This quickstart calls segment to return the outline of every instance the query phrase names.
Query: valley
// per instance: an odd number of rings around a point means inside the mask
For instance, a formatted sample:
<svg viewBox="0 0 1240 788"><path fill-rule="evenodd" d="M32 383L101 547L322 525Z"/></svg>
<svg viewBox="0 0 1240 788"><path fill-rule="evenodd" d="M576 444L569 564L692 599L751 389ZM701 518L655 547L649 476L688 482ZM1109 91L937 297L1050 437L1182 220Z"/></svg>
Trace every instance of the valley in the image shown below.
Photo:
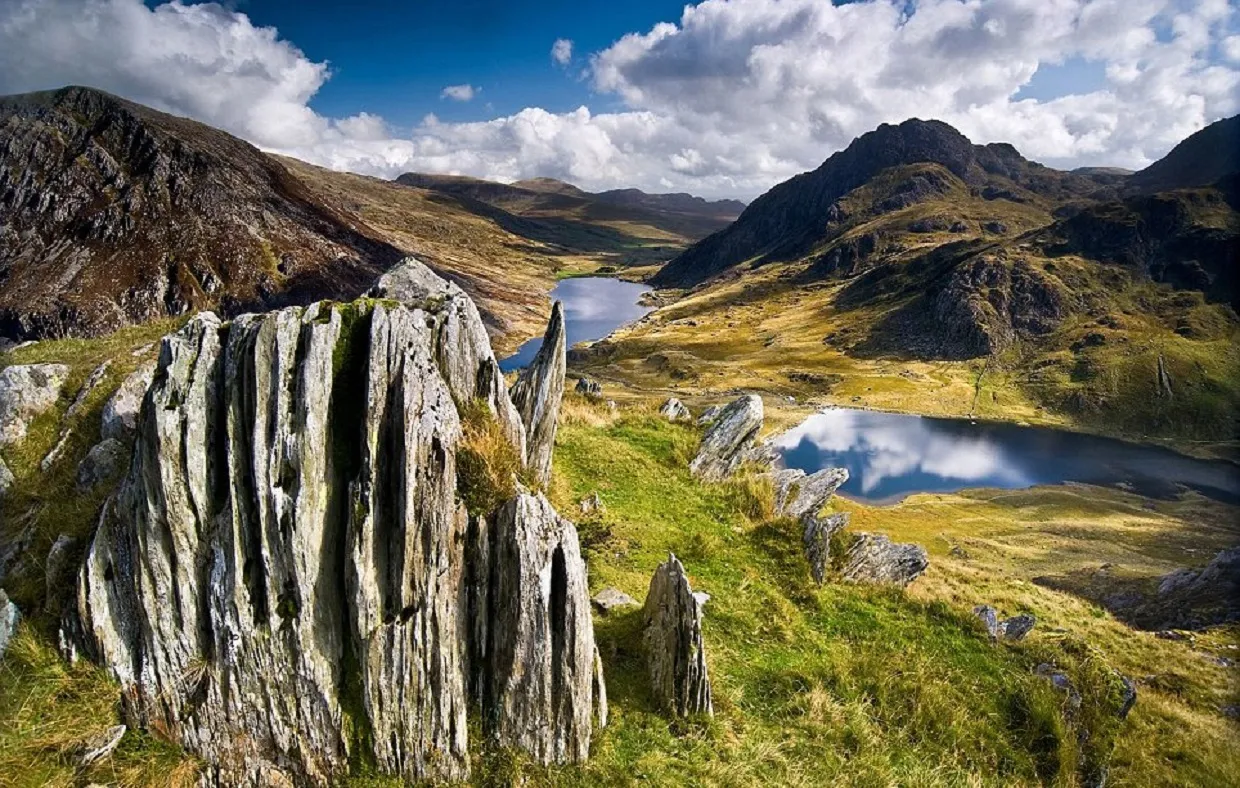
<svg viewBox="0 0 1240 788"><path fill-rule="evenodd" d="M0 586L20 616L0 660L0 785L341 785L362 788L465 781L481 785L1231 785L1240 773L1240 612L1237 608L1240 474L1239 163L1240 118L1218 121L1142 172L1047 169L1006 144L977 145L938 120L885 125L750 203L624 189L590 192L548 177L506 183L414 172L386 182L265 153L219 131L82 87L0 99L0 369L22 371L0 387L7 439L0 450ZM656 678L651 598L672 556L683 564L689 623L676 637L709 672L706 712L679 713ZM935 452L919 452L916 416L945 417ZM985 605L999 618L1029 616L1031 630L1012 637L986 623ZM124 726L106 757L84 760L87 739ZM138 391L122 430L115 416L127 388ZM21 380L55 379L41 401Z"/></svg>

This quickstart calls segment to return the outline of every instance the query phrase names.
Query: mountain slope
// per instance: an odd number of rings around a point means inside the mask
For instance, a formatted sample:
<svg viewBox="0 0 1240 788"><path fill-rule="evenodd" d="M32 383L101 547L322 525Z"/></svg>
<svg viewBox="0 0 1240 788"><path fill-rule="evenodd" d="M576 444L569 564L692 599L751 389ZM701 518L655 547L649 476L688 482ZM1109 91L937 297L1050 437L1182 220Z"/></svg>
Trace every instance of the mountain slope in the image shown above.
<svg viewBox="0 0 1240 788"><path fill-rule="evenodd" d="M498 342L507 348L545 323L546 297L565 252L525 234L518 218L445 195L407 188L385 181L329 171L289 159L271 156L217 129L141 106L92 89L75 88L0 98L0 335L12 339L94 335L155 318L209 308L229 314L325 298L351 298L367 290L382 271L405 255L416 254L474 294Z"/></svg>
<svg viewBox="0 0 1240 788"><path fill-rule="evenodd" d="M836 201L889 169L926 163L939 165L973 194L986 200L1047 206L1099 195L1108 188L1085 176L1055 171L1024 159L1014 148L1005 144L977 145L943 122L912 119L895 126L885 124L853 141L846 149L831 156L818 168L779 184L750 204L734 224L698 243L667 264L652 281L662 286L692 286L750 259L796 259L831 237L833 232L848 214ZM904 207L918 200L926 188L935 189L937 184L910 183L896 201L880 208Z"/></svg>
<svg viewBox="0 0 1240 788"><path fill-rule="evenodd" d="M1211 185L1226 176L1240 173L1240 114L1211 124L1190 136L1174 147L1165 157L1130 177L1125 184L1125 190L1131 193L1148 194L1162 191Z"/></svg>

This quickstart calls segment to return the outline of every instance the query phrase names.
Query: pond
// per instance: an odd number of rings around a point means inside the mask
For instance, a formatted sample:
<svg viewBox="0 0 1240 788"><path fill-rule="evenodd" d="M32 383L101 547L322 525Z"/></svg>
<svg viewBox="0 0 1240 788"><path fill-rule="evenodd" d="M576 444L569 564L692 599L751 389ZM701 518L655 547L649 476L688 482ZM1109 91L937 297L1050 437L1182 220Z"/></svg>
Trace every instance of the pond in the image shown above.
<svg viewBox="0 0 1240 788"><path fill-rule="evenodd" d="M642 317L654 308L637 304L642 296L652 289L648 286L606 277L581 277L561 280L550 293L551 299L562 301L564 306L568 348L580 342L596 340L605 337L618 328ZM521 368L531 363L541 344L541 336L525 343L512 355L500 361L500 368L506 372Z"/></svg>
<svg viewBox="0 0 1240 788"><path fill-rule="evenodd" d="M1153 498L1173 498L1184 486L1221 501L1240 504L1240 467L1228 462L1193 459L1166 449L1060 430L848 409L832 409L814 415L774 440L786 466L812 472L825 467L846 467L851 478L839 491L848 497L872 503L891 504L917 492L951 492L967 488L990 487L1016 489L1069 482L1116 486Z"/></svg>

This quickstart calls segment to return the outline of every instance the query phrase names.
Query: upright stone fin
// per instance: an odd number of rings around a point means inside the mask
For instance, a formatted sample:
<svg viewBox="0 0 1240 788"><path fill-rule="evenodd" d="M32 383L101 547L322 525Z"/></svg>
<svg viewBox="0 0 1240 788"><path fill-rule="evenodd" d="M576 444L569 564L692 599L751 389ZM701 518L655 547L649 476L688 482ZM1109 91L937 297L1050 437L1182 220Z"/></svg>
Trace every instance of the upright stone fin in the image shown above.
<svg viewBox="0 0 1240 788"><path fill-rule="evenodd" d="M560 407L564 392L566 363L566 336L562 303L557 301L553 306L551 317L540 348L531 364L522 371L512 389L512 399L525 427L526 437L526 464L540 483L544 485L550 481L552 457Z"/></svg>
<svg viewBox="0 0 1240 788"><path fill-rule="evenodd" d="M594 723L606 722L606 696L602 681L602 667L595 646L586 573L574 524L558 515L544 496L520 493L497 511L491 528L488 653L481 655L486 665L483 684L484 727L499 744L522 748L541 763L585 761Z"/></svg>
<svg viewBox="0 0 1240 788"><path fill-rule="evenodd" d="M681 716L699 713L713 714L711 688L706 664L702 634L702 601L693 593L683 566L673 554L657 568L652 578L643 611L644 625L644 643L651 682L655 697L672 713Z"/></svg>
<svg viewBox="0 0 1240 788"><path fill-rule="evenodd" d="M726 406L704 434L698 453L690 465L690 471L696 477L710 481L718 481L730 475L748 458L764 420L763 402L759 396L751 394L741 397Z"/></svg>

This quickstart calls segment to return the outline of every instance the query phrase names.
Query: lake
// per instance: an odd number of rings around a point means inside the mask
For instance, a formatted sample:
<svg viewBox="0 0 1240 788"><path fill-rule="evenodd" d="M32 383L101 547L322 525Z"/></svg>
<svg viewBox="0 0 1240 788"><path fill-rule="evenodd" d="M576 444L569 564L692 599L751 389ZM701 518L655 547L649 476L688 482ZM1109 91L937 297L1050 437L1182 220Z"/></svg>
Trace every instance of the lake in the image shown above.
<svg viewBox="0 0 1240 788"><path fill-rule="evenodd" d="M550 293L551 299L563 301L568 346L605 337L618 328L642 317L653 309L636 303L651 287L606 277L581 277L561 280ZM506 372L524 367L532 361L542 343L541 336L525 343L512 355L500 361L500 368Z"/></svg>
<svg viewBox="0 0 1240 788"><path fill-rule="evenodd" d="M1217 500L1240 504L1240 468L1229 462L1193 459L1166 449L1060 430L849 409L833 409L816 414L774 440L786 466L812 472L825 467L846 467L851 478L839 491L848 497L872 503L893 503L917 492L951 492L967 488L992 487L1014 489L1069 482L1121 487L1152 498L1173 498L1185 486Z"/></svg>

